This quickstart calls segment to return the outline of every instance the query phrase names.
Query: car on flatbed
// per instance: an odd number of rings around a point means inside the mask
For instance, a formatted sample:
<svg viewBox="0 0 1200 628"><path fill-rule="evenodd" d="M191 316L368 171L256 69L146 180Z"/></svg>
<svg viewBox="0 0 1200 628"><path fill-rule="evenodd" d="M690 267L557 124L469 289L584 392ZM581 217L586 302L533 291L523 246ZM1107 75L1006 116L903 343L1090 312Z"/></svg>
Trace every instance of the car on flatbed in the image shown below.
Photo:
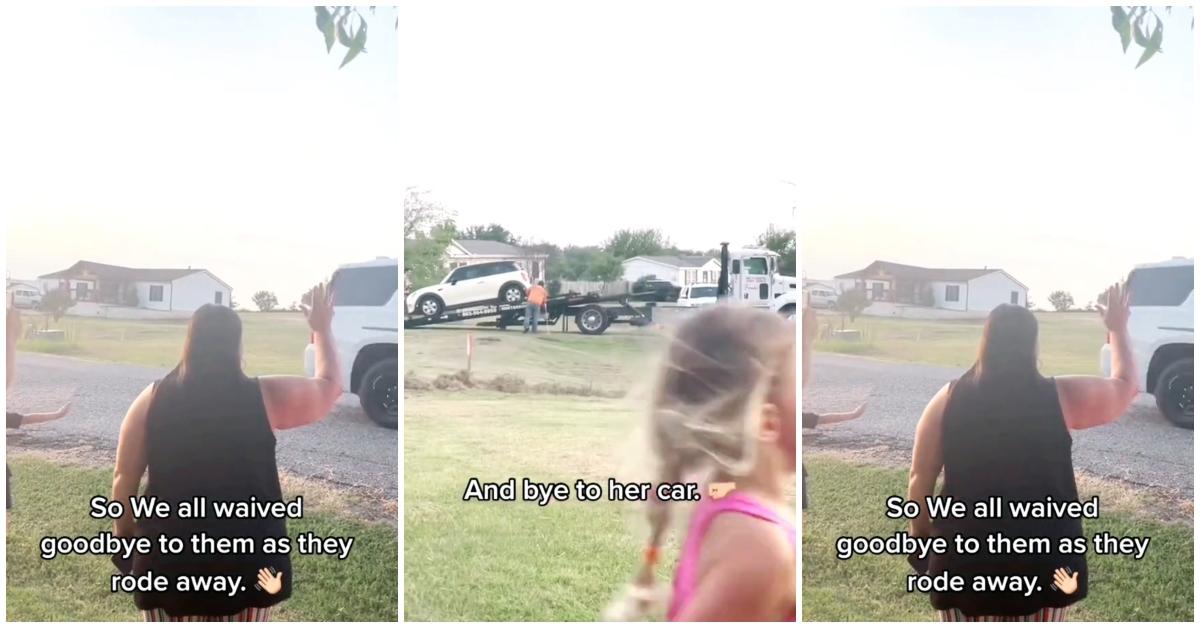
<svg viewBox="0 0 1200 628"><path fill-rule="evenodd" d="M381 426L396 429L398 422L398 295L399 274L397 259L381 258L367 262L341 265L335 272L331 280L334 304L332 331L342 380L348 391L357 395L361 406L370 419ZM305 373L311 377L315 374L315 349L311 341L305 351Z"/></svg>
<svg viewBox="0 0 1200 628"><path fill-rule="evenodd" d="M1193 259L1175 258L1169 261L1137 265L1129 276L1130 316L1128 326L1134 362L1139 372L1139 390L1153 395L1162 414L1174 424L1189 429L1193 427L1194 405L1193 367L1194 363L1194 263ZM1101 350L1101 366L1106 377L1111 375L1111 346L1106 342Z"/></svg>
<svg viewBox="0 0 1200 628"><path fill-rule="evenodd" d="M522 303L532 282L527 272L514 261L500 261L459 266L448 273L441 282L412 291L405 299L406 314L418 314L429 317L439 316L448 310L481 305L503 304L512 305Z"/></svg>

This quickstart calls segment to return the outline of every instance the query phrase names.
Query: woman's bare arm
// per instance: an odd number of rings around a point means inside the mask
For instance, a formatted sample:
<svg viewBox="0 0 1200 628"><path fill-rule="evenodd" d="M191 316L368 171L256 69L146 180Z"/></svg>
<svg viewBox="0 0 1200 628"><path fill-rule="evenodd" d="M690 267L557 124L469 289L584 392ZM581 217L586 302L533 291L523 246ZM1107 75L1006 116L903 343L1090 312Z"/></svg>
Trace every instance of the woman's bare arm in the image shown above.
<svg viewBox="0 0 1200 628"><path fill-rule="evenodd" d="M700 556L695 592L678 617L678 621L781 621L795 611L795 560L793 547L776 524L749 517L730 514L716 517L705 534Z"/></svg>
<svg viewBox="0 0 1200 628"><path fill-rule="evenodd" d="M111 500L120 502L124 505L123 516L113 522L114 535L121 537L132 537L136 532L135 521L130 508L130 496L137 496L142 476L147 468L146 443L146 427L148 412L153 396L153 384L142 391L130 406L120 428L112 488Z"/></svg>
<svg viewBox="0 0 1200 628"><path fill-rule="evenodd" d="M920 505L920 514L910 522L910 530L913 536L929 536L932 532L931 522L925 499L933 495L938 477L943 468L942 429L944 415L951 387L947 384L935 394L926 407L917 425L910 471L907 499L916 502Z"/></svg>
<svg viewBox="0 0 1200 628"><path fill-rule="evenodd" d="M1117 419L1126 412L1138 393L1139 379L1133 359L1127 327L1129 315L1129 299L1128 284L1116 284L1108 289L1105 296L1106 306L1098 306L1109 332L1112 366L1111 377L1085 376L1067 376L1055 378L1064 420L1069 429L1079 430L1107 424Z"/></svg>
<svg viewBox="0 0 1200 628"><path fill-rule="evenodd" d="M315 353L315 376L311 378L295 376L268 376L259 379L268 418L272 428L279 430L298 427L314 423L329 414L343 390L331 328L331 320L333 315L332 292L325 283L314 288L311 307L305 308L306 317L313 332Z"/></svg>

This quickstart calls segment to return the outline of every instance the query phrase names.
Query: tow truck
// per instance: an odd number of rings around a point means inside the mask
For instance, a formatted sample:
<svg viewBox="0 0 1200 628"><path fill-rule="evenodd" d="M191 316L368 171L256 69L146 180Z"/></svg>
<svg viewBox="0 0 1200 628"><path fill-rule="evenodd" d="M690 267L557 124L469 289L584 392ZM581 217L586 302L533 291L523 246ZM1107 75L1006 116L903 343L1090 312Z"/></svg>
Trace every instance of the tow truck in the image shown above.
<svg viewBox="0 0 1200 628"><path fill-rule="evenodd" d="M796 296L794 285L778 272L779 255L766 249L752 248L729 249L729 242L721 242L721 271L718 282L718 301L737 303L766 308L790 318L795 316ZM653 324L653 312L659 298L659 292L651 291L611 295L569 293L548 299L541 321L553 326L562 321L563 331L567 330L569 320L573 319L579 332L586 335L601 335L613 324L628 324L639 327ZM428 316L418 313L406 313L404 329L412 329L439 324L478 320L482 326L494 326L500 329L524 324L525 304L505 304L498 299L493 302L448 309L434 316Z"/></svg>

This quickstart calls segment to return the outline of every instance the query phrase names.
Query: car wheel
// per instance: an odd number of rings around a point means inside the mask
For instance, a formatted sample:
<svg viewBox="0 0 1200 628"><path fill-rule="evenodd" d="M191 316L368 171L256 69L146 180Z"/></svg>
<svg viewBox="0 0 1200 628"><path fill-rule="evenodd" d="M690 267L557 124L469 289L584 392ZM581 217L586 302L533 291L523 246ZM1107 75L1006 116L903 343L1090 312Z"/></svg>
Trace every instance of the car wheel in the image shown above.
<svg viewBox="0 0 1200 628"><path fill-rule="evenodd" d="M511 283L503 286L500 291L498 297L500 300L509 305L521 304L524 300L526 295L524 288L519 284Z"/></svg>
<svg viewBox="0 0 1200 628"><path fill-rule="evenodd" d="M424 316L431 317L439 316L443 312L444 306L443 302L437 297L433 295L427 295L420 298L417 303L416 312Z"/></svg>
<svg viewBox="0 0 1200 628"><path fill-rule="evenodd" d="M1155 386L1154 393L1158 407L1165 417L1177 426L1192 429L1194 417L1194 398L1193 359L1181 359L1167 366L1161 373Z"/></svg>
<svg viewBox="0 0 1200 628"><path fill-rule="evenodd" d="M394 359L386 359L372 365L362 377L357 393L362 407L370 419L381 426L396 430L398 421L398 361Z"/></svg>
<svg viewBox="0 0 1200 628"><path fill-rule="evenodd" d="M790 320L793 320L795 317L795 305L790 304L782 307L779 312L781 315Z"/></svg>
<svg viewBox="0 0 1200 628"><path fill-rule="evenodd" d="M577 314L575 319L576 325L582 334L589 335L598 335L603 333L608 327L610 323L607 313L602 307L594 306L588 306Z"/></svg>

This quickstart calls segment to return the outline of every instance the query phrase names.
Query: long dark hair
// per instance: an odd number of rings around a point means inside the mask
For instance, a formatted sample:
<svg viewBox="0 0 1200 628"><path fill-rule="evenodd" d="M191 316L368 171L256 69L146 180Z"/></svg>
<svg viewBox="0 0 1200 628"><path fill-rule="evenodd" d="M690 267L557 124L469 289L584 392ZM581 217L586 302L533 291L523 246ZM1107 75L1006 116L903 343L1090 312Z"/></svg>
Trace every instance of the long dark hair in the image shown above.
<svg viewBox="0 0 1200 628"><path fill-rule="evenodd" d="M977 358L972 370L977 381L981 382L995 378L1018 379L1039 376L1037 357L1038 324L1035 316L1026 308L1009 304L1002 304L992 309L985 324Z"/></svg>
<svg viewBox="0 0 1200 628"><path fill-rule="evenodd" d="M190 321L181 359L178 368L180 380L186 382L225 380L242 377L241 354L242 324L237 314L230 308L214 304L205 304L195 311Z"/></svg>

